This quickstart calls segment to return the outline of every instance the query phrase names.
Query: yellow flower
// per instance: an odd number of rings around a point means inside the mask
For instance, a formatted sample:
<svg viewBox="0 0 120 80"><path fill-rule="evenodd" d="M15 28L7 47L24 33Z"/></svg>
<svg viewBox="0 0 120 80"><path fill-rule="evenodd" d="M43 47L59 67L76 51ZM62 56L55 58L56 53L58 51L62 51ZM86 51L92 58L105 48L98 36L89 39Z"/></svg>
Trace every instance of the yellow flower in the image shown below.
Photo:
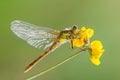
<svg viewBox="0 0 120 80"><path fill-rule="evenodd" d="M90 59L92 63L98 66L99 64L100 66L100 60L99 60L104 51L102 48L103 48L101 41L97 40L96 40L92 42L90 46L91 51L91 55Z"/></svg>
<svg viewBox="0 0 120 80"><path fill-rule="evenodd" d="M77 47L81 47L85 45L83 44L87 44L85 43L89 42L89 38L91 38L94 33L94 30L89 28L87 29L84 27L83 26L80 30L80 32L77 38L73 39L73 46Z"/></svg>
<svg viewBox="0 0 120 80"><path fill-rule="evenodd" d="M87 29L83 26L81 29L81 33L84 33L82 32L89 34L89 38L91 38L93 36L94 32L94 30L90 28Z"/></svg>

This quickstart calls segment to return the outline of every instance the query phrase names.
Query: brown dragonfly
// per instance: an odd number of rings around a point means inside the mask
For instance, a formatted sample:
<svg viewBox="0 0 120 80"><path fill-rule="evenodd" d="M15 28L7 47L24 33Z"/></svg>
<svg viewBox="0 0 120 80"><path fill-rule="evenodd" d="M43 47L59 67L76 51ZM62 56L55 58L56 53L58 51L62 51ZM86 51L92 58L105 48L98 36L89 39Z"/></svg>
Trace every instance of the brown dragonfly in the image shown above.
<svg viewBox="0 0 120 80"><path fill-rule="evenodd" d="M57 31L46 27L42 27L31 24L23 21L17 20L16 20L12 22L11 25L11 30L19 37L24 40L29 44L35 47L36 48L41 49L41 48L45 50L41 55L32 62L25 68L24 72L26 72L33 68L33 66L34 66L49 53L51 53L53 51L62 44L66 42L70 42L71 46L72 49L73 47L73 39L75 39L80 33L80 28L79 28L76 26L70 27L72 28L65 29L61 31Z"/></svg>

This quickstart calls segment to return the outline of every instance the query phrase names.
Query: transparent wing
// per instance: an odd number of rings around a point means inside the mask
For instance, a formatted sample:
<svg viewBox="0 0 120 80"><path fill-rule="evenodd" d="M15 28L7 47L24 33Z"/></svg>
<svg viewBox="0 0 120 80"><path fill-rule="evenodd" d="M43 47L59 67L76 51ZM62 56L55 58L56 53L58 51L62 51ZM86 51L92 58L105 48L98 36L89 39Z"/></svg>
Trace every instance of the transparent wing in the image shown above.
<svg viewBox="0 0 120 80"><path fill-rule="evenodd" d="M11 25L11 29L17 36L26 41L31 45L35 47L36 48L42 48L46 49L48 47L52 45L54 38L58 37L57 36L57 32L59 32L48 28L42 27L37 26L23 21L17 20L16 20L12 22Z"/></svg>

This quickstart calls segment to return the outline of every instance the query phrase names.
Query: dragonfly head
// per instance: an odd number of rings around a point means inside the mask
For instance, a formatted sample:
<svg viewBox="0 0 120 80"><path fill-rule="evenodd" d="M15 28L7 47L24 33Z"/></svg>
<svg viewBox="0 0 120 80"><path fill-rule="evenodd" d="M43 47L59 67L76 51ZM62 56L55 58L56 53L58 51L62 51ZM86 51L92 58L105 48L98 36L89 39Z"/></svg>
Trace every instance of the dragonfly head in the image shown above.
<svg viewBox="0 0 120 80"><path fill-rule="evenodd" d="M71 30L72 30L72 32L74 35L79 34L80 30L78 27L79 26L74 25Z"/></svg>

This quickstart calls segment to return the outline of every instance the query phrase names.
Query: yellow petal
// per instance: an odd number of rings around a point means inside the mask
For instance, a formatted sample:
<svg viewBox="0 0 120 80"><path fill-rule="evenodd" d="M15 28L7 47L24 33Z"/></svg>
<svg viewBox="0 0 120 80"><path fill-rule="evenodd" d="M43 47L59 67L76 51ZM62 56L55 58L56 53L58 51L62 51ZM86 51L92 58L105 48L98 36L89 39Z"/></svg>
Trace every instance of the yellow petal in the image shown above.
<svg viewBox="0 0 120 80"><path fill-rule="evenodd" d="M99 49L95 48L97 49L93 49L92 52L92 56L97 57L95 58L100 58L104 51L105 50Z"/></svg>
<svg viewBox="0 0 120 80"><path fill-rule="evenodd" d="M81 31L85 31L87 29L83 26L81 29Z"/></svg>
<svg viewBox="0 0 120 80"><path fill-rule="evenodd" d="M93 36L94 32L94 30L89 28L85 31L89 34L89 38L91 38Z"/></svg>
<svg viewBox="0 0 120 80"><path fill-rule="evenodd" d="M83 46L84 44L83 40L77 39L73 39L73 46L79 47L79 48Z"/></svg>
<svg viewBox="0 0 120 80"><path fill-rule="evenodd" d="M91 48L94 49L96 48L101 49L103 48L102 43L98 40L94 40L91 44Z"/></svg>
<svg viewBox="0 0 120 80"><path fill-rule="evenodd" d="M101 64L99 63L101 63L99 59L94 57L93 55L90 59L92 63L96 65L97 66Z"/></svg>

